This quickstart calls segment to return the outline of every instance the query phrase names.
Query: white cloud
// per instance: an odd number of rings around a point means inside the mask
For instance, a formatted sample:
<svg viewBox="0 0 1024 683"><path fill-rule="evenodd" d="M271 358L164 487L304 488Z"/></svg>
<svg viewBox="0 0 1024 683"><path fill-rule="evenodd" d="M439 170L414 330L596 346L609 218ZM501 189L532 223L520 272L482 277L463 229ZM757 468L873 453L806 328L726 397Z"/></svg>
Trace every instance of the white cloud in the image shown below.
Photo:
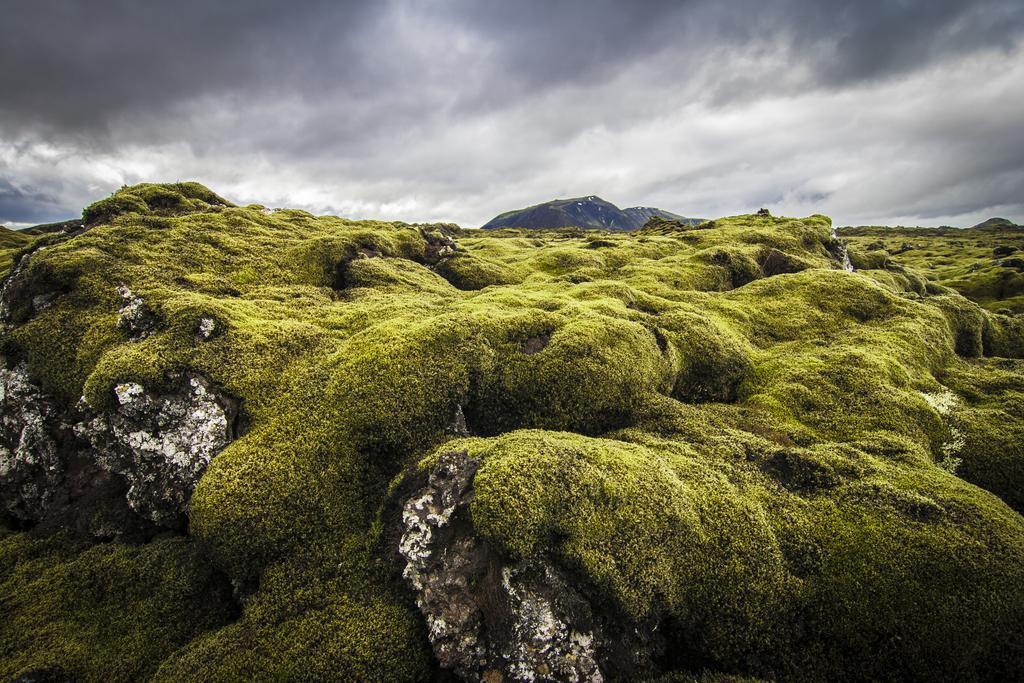
<svg viewBox="0 0 1024 683"><path fill-rule="evenodd" d="M739 43L700 37L721 28L689 22L679 31L679 41L652 42L648 50L624 49L575 78L555 63L558 78L520 70L514 32L500 36L399 1L348 39L347 48L310 75L297 70L300 60L261 80L258 88L198 89L161 109L123 107L109 114L104 129L56 135L51 129L0 123L0 179L12 188L0 196L0 222L25 222L28 213L74 215L82 206L128 182L197 179L230 199L356 217L481 224L499 212L561 196L597 194L620 205L653 205L688 215L714 216L768 208L779 214L830 213L837 223L971 224L996 213L1024 221L1024 47L1019 36L971 51L927 56L921 63L858 79L829 82L814 57L836 53L841 41L807 47L782 35ZM551 46L526 43L517 48L558 56ZM579 46L568 44L567 61L582 64ZM350 64L341 58L354 53L366 58ZM964 31L962 18L943 30ZM306 77L298 86L284 76ZM712 17L706 6L696 16Z"/></svg>

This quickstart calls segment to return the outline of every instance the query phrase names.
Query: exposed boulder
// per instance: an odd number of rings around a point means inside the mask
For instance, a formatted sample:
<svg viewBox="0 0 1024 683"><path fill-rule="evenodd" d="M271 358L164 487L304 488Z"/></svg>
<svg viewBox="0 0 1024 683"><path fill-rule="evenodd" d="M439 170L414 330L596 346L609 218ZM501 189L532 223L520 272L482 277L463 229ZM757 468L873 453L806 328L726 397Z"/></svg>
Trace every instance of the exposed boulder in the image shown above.
<svg viewBox="0 0 1024 683"><path fill-rule="evenodd" d="M154 313L141 297L137 296L129 287L122 285L117 287L118 293L122 300L122 305L119 311L118 328L126 332L134 340L139 340L149 335L156 326L156 317Z"/></svg>
<svg viewBox="0 0 1024 683"><path fill-rule="evenodd" d="M191 493L209 462L233 438L237 403L221 394L199 375L182 375L175 390L165 394L148 393L140 384L123 384L115 388L119 407L112 413L96 413L83 401L69 410L31 381L24 362L9 369L0 368L0 491L7 515L28 526L83 517L81 527L94 536L113 537L138 530L138 521L130 520L124 505L146 521L173 528L182 525ZM86 519L85 508L91 513L103 508L103 519Z"/></svg>
<svg viewBox="0 0 1024 683"><path fill-rule="evenodd" d="M458 246L453 238L439 230L420 230L425 241L424 256L425 262L429 265L436 265L455 254Z"/></svg>
<svg viewBox="0 0 1024 683"><path fill-rule="evenodd" d="M406 500L401 513L401 537L397 549L404 563L403 576L415 594L417 605L426 620L429 638L440 665L468 681L603 681L607 673L616 675L650 667L654 648L650 629L631 628L612 634L598 609L580 591L571 575L544 557L513 560L501 556L473 531L468 507L473 498L472 482L479 464L462 450L444 454L430 472L426 485Z"/></svg>
<svg viewBox="0 0 1024 683"><path fill-rule="evenodd" d="M75 425L75 433L91 445L93 458L107 470L123 475L130 485L127 495L129 506L139 514L161 525L174 527L183 521L192 491L210 461L233 437L237 405L219 394L206 379L194 374L186 374L179 379L177 389L167 394L154 394L135 382L115 386L118 407L115 411L94 416ZM82 405L84 412L88 413L88 406Z"/></svg>
<svg viewBox="0 0 1024 683"><path fill-rule="evenodd" d="M72 425L66 423L62 409L29 380L26 364L22 363L10 369L0 367L0 492L7 514L22 521L38 520L54 499L64 479L63 461L60 455L59 434L69 434Z"/></svg>

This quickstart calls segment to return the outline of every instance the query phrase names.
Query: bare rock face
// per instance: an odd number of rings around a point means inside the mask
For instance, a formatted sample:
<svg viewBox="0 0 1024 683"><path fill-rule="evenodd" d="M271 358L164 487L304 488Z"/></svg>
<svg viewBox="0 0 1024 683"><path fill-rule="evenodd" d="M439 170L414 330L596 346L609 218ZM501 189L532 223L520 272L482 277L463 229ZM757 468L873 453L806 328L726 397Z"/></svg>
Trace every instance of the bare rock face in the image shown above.
<svg viewBox="0 0 1024 683"><path fill-rule="evenodd" d="M212 458L233 439L233 422L237 407L218 394L208 381L197 375L184 375L180 381L180 387L171 394L153 394L137 383L117 384L115 391L119 405L115 411L96 415L75 425L75 434L91 445L91 455L103 468L121 475L129 482L127 498L131 508L148 519L165 526L175 526L182 521L193 489Z"/></svg>
<svg viewBox="0 0 1024 683"><path fill-rule="evenodd" d="M574 590L563 575L551 565L541 562L532 562L503 567L501 588L509 596L508 606L513 617L511 621L512 640L503 645L502 659L507 663L507 673L510 680L604 681L597 662L597 637L589 604Z"/></svg>
<svg viewBox="0 0 1024 683"><path fill-rule="evenodd" d="M571 577L554 563L543 557L514 561L502 557L472 530L468 507L473 497L472 482L479 464L462 451L445 454L430 473L426 485L406 500L402 508L398 553L404 563L403 577L415 594L417 604L426 621L429 638L440 665L468 681L603 681L606 674L616 676L646 668L652 655L649 633L645 642L631 635L610 633L598 611L574 585Z"/></svg>
<svg viewBox="0 0 1024 683"><path fill-rule="evenodd" d="M10 370L0 367L0 492L6 512L17 519L28 520L39 518L53 501L56 491L63 481L64 469L57 436L71 428L64 420L61 408L29 380L26 366L22 363Z"/></svg>
<svg viewBox="0 0 1024 683"><path fill-rule="evenodd" d="M26 254L19 259L0 287L0 332L28 319L34 313L50 305L58 293L51 291L39 291L40 283L34 282L28 269L31 255Z"/></svg>
<svg viewBox="0 0 1024 683"><path fill-rule="evenodd" d="M442 666L452 669L465 678L478 677L488 664L488 644L482 641L483 632L482 615L475 607L475 600L467 579L471 576L486 573L485 551L475 539L464 534L456 538L455 515L464 504L478 464L464 453L454 453L444 457L430 475L427 487L406 502L402 512L402 534L398 551L406 561L403 576L417 594L417 603L426 618L430 640Z"/></svg>
<svg viewBox="0 0 1024 683"><path fill-rule="evenodd" d="M428 265L435 265L452 256L457 251L457 243L449 236L437 231L430 231L420 230L425 240L425 254L424 259Z"/></svg>
<svg viewBox="0 0 1024 683"><path fill-rule="evenodd" d="M69 411L31 382L24 363L9 369L0 366L0 497L2 513L17 524L46 533L57 530L69 530L83 537L110 540L117 538L143 540L157 531L156 526L132 512L125 497L127 486L123 478L102 468L97 462L86 457L75 434L73 421L79 417L78 411Z"/></svg>
<svg viewBox="0 0 1024 683"><path fill-rule="evenodd" d="M140 384L119 384L115 390L119 405L115 411L98 413L83 401L69 410L31 381L24 363L9 369L0 367L0 494L6 514L24 524L80 525L90 534L106 538L137 532L147 524L173 528L182 526L193 489L212 458L233 439L237 405L199 375L182 375L175 390L165 395L148 392Z"/></svg>
<svg viewBox="0 0 1024 683"><path fill-rule="evenodd" d="M134 340L142 339L149 335L156 326L156 316L142 298L138 296L127 286L122 285L117 287L118 293L122 300L122 305L119 310L118 327L127 333Z"/></svg>
<svg viewBox="0 0 1024 683"><path fill-rule="evenodd" d="M19 283L24 277L23 273L27 265L28 260L27 256L23 256L16 261L9 273L0 284L0 322L5 326L9 326L12 321L12 302L15 298L19 287Z"/></svg>

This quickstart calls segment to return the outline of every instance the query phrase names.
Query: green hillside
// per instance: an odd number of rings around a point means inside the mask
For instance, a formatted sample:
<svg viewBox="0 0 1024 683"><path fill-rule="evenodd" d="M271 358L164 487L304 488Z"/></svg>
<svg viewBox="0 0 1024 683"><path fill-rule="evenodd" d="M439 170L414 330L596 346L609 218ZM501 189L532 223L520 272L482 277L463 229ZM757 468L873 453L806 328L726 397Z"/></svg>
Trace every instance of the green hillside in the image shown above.
<svg viewBox="0 0 1024 683"><path fill-rule="evenodd" d="M304 211L235 206L196 183L130 186L84 210L85 233L41 235L0 299L6 396L33 395L39 418L6 405L0 437L5 530L0 540L0 678L62 676L82 680L430 680L446 667L467 678L511 680L528 665L539 679L567 678L586 670L621 679L1013 680L1024 674L1024 316L995 312L1024 310L1016 289L985 288L995 245L1018 244L1020 237L850 235L851 273L827 217L733 216L695 226L663 220L637 232L489 231L312 216ZM184 494L186 521L140 513L139 492L120 478L153 472L124 411L134 391L178 401L182 376L207 388L228 414L227 443ZM111 466L82 440L104 420L133 456ZM154 419L153 434L194 418L167 410ZM21 438L29 421L46 453ZM61 467L43 472L32 463L45 456Z"/></svg>
<svg viewBox="0 0 1024 683"><path fill-rule="evenodd" d="M29 235L0 226L0 277L6 276L12 266L18 251L31 242L33 238Z"/></svg>
<svg viewBox="0 0 1024 683"><path fill-rule="evenodd" d="M995 218L968 229L946 228L844 228L839 231L849 241L852 261L857 267L894 270L904 267L910 268L935 282L954 289L990 311L1024 313L1024 226L1017 226L1004 219Z"/></svg>

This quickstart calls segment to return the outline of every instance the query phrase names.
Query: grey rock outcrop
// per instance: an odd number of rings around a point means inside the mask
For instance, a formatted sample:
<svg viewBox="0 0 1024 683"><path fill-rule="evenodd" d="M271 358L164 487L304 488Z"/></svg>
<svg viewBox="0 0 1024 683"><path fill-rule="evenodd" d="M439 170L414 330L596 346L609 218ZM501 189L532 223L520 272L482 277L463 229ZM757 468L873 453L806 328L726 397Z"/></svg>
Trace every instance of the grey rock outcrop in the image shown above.
<svg viewBox="0 0 1024 683"><path fill-rule="evenodd" d="M608 632L607 621L576 586L571 575L544 556L520 560L505 559L473 531L468 507L473 498L472 482L479 464L462 451L443 455L430 472L426 484L403 503L401 513L401 535L397 549L404 565L403 575L427 624L428 636L441 666L470 681L603 681L606 674L634 673L649 667L652 654L651 637Z"/></svg>
<svg viewBox="0 0 1024 683"><path fill-rule="evenodd" d="M83 516L74 508L85 500L90 510L103 509L102 521L82 520L90 533L108 538L139 529L139 524L127 519L133 512L145 522L176 529L184 523L191 493L212 458L233 439L237 403L216 390L205 378L194 374L181 375L171 393L156 394L135 383L118 385L115 390L119 406L113 411L96 412L83 400L69 410L31 381L26 365L22 363L8 369L0 367L0 490L5 514L28 525Z"/></svg>
<svg viewBox="0 0 1024 683"><path fill-rule="evenodd" d="M153 394L135 382L115 386L118 406L116 410L99 414L75 424L75 434L90 444L93 459L106 469L124 477L129 485L127 496L129 506L139 514L161 525L175 526L185 514L193 489L212 458L231 441L235 407L218 394L208 381L196 374L182 376L177 390L168 394ZM88 406L82 405L83 413L89 413Z"/></svg>
<svg viewBox="0 0 1024 683"><path fill-rule="evenodd" d="M117 286L117 291L122 300L122 305L119 311L118 328L124 331L134 340L139 340L149 335L156 326L156 316L142 298L138 296L128 287L124 285Z"/></svg>
<svg viewBox="0 0 1024 683"><path fill-rule="evenodd" d="M61 432L67 433L70 429L59 406L30 381L26 366L22 363L10 369L0 367L0 492L6 512L18 520L37 520L53 501L64 478L64 468L58 443Z"/></svg>
<svg viewBox="0 0 1024 683"><path fill-rule="evenodd" d="M421 229L421 233L425 242L424 255L424 259L427 264L433 266L450 257L457 251L457 245L456 241L447 235L435 230L429 231Z"/></svg>
<svg viewBox="0 0 1024 683"><path fill-rule="evenodd" d="M26 254L20 257L0 286L0 332L11 328L15 323L23 321L32 311L39 300L39 295L30 296L26 294L30 288L30 281L28 275L28 267L31 256ZM53 298L48 296L47 304Z"/></svg>

